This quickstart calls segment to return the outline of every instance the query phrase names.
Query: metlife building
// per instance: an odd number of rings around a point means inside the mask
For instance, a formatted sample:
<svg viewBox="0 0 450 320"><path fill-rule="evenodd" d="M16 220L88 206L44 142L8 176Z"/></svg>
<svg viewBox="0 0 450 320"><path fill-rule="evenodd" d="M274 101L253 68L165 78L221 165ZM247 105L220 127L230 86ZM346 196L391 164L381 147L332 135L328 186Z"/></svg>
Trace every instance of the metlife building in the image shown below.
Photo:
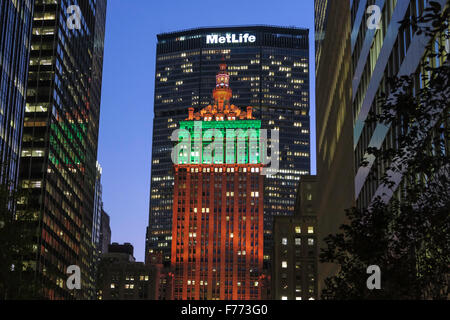
<svg viewBox="0 0 450 320"><path fill-rule="evenodd" d="M262 129L272 129L279 129L279 169L276 175L264 177L264 259L267 263L271 258L273 216L293 214L297 184L301 175L310 174L310 120L309 49L308 30L303 29L267 26L239 26L229 27L200 28L158 35L156 66L150 200L149 225L147 229L146 254L162 254L164 261L170 261L172 230L172 208L174 181L171 151L174 144L170 138L178 123L188 118L188 107L193 107L196 112L210 104L212 99L211 90L216 86L216 76L220 63L226 63L231 77L230 84L233 90L232 103L238 106L252 106L255 119L262 119Z"/></svg>

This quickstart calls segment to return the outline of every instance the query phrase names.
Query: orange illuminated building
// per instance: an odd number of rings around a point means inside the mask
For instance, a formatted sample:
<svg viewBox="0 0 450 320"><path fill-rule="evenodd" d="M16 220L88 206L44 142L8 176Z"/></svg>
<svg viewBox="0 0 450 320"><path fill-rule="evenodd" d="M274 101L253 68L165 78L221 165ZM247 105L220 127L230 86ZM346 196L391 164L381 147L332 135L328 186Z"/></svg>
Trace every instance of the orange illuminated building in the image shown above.
<svg viewBox="0 0 450 320"><path fill-rule="evenodd" d="M179 124L185 135L188 131L192 139L182 139L183 133L179 133L179 141L187 141L189 152L178 154L174 164L175 177L173 211L171 260L175 276L174 298L181 300L254 300L261 299L263 279L263 177L259 150L254 148L259 144L259 131L262 121L253 119L251 106L244 111L229 103L233 93L229 86L229 75L226 70L226 65L222 64L216 79L216 87L213 92L214 103L194 114L194 108L189 108L189 118ZM217 142L220 136L224 137L223 145L209 154L207 150L212 141Z"/></svg>

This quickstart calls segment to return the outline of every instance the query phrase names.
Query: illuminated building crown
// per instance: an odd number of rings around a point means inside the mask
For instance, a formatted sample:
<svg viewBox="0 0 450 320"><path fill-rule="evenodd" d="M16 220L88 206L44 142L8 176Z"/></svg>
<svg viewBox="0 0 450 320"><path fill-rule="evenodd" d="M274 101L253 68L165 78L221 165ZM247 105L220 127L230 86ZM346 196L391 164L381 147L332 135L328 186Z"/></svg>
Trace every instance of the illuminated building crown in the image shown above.
<svg viewBox="0 0 450 320"><path fill-rule="evenodd" d="M252 107L248 106L246 111L241 111L241 109L230 103L232 96L232 91L230 87L230 76L227 70L227 65L223 62L220 66L220 70L216 77L216 86L213 91L214 105L209 105L198 112L194 114L194 108L189 108L189 117L185 120L192 120L217 121L254 119L252 116Z"/></svg>

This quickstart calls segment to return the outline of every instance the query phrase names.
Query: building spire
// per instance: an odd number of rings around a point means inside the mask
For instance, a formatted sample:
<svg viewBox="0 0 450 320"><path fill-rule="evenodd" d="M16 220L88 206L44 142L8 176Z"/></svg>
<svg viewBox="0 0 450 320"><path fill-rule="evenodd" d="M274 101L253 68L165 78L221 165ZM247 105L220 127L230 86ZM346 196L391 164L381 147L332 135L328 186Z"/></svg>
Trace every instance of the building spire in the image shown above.
<svg viewBox="0 0 450 320"><path fill-rule="evenodd" d="M252 107L247 107L246 111L242 111L236 106L230 103L232 96L232 91L230 87L230 76L227 70L227 64L223 62L220 65L220 70L216 76L216 86L213 91L214 103L204 108L195 114L193 107L189 108L188 113L189 114L187 120L198 120L202 119L208 121L216 120L214 121L235 120L254 119L252 115Z"/></svg>
<svg viewBox="0 0 450 320"><path fill-rule="evenodd" d="M219 72L216 76L216 87L213 91L213 95L215 103L218 107L221 112L226 106L230 104L230 100L232 96L232 91L230 87L230 77L227 71L227 67L226 63L221 63Z"/></svg>

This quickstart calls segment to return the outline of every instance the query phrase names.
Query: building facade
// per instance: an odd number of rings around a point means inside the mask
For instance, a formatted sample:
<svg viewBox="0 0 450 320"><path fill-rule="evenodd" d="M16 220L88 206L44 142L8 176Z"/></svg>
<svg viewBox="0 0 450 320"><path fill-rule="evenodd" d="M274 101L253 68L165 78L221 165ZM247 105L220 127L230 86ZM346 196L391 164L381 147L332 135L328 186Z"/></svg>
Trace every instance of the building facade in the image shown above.
<svg viewBox="0 0 450 320"><path fill-rule="evenodd" d="M142 262L136 262L133 253L134 250L132 245L128 243L122 245L115 243L109 246L108 252L101 255L101 261L99 266L98 289L98 300L171 300L171 285L173 277L171 273L166 271L160 263L145 264Z"/></svg>
<svg viewBox="0 0 450 320"><path fill-rule="evenodd" d="M0 183L12 183L14 187L17 185L19 160L23 126L23 120L25 109L27 84L28 66L34 1L30 0L21 0L17 1L7 0L1 2L0 7L0 170Z"/></svg>
<svg viewBox="0 0 450 320"><path fill-rule="evenodd" d="M394 76L410 75L417 72L415 81L416 89L420 89L420 63L424 58L426 47L431 39L424 35L418 35L410 28L401 27L399 22L409 17L417 17L423 14L426 7L430 5L428 1L411 0L399 1L395 0L373 1L368 0L346 1L338 4L334 1L315 0L316 32L316 57L317 151L319 187L323 196L317 206L319 241L323 245L323 238L331 233L336 233L340 225L345 222L344 210L353 206L360 208L367 208L376 196L381 196L386 203L394 196L399 197L381 182L381 177L391 166L367 154L367 148L385 149L395 147L397 129L380 124L375 125L366 123L369 113L378 110L378 102L381 95L389 93L387 80ZM323 280L337 271L336 266L331 264L319 264L319 291L323 284ZM401 176L395 181L393 189L398 191L402 181ZM437 2L443 7L448 6L448 1L441 0ZM379 10L379 21L377 21L377 12L369 6L377 6ZM362 164L363 160L367 160L367 167ZM331 92L324 97L321 92Z"/></svg>
<svg viewBox="0 0 450 320"><path fill-rule="evenodd" d="M93 215L92 232L92 242L96 245L97 249L100 245L101 223L103 209L102 192L102 186L101 181L102 169L99 163L97 161L96 168L95 188L94 199Z"/></svg>
<svg viewBox="0 0 450 320"><path fill-rule="evenodd" d="M350 11L350 1L315 0L316 64L316 97L317 159L317 184L321 194L314 203L314 208L317 218L317 227L318 246L322 248L326 245L323 240L326 236L339 232L339 228L345 221L345 210L354 206L354 164L353 141L353 114L351 106L352 91L351 86L352 74L350 30L351 26ZM336 271L337 265L320 263L318 273L320 293L324 279Z"/></svg>
<svg viewBox="0 0 450 320"><path fill-rule="evenodd" d="M35 281L41 289L35 294L50 299L83 299L95 297L95 277L90 271L95 260L93 254L95 249L92 237L98 135L103 57L103 48L106 14L106 0L81 1L53 0L36 0L34 10L30 60L28 76L27 104L24 120L19 184L30 192L26 202L20 209L34 212L38 230L34 255L29 257L35 274ZM66 287L67 269L71 265L78 265L81 271L81 290L70 290ZM79 16L67 9L74 4L80 11ZM79 23L74 23L74 17Z"/></svg>
<svg viewBox="0 0 450 320"><path fill-rule="evenodd" d="M110 218L108 214L107 214L103 208L102 207L101 215L100 230L100 234L99 245L97 249L100 254L108 252L108 247L111 243L111 237Z"/></svg>
<svg viewBox="0 0 450 320"><path fill-rule="evenodd" d="M402 180L401 176L396 177L393 192L381 183L381 177L390 168L390 164L381 163L373 156L368 156L366 150L372 148L388 149L396 145L397 128L379 124L375 126L366 124L365 121L371 111L377 110L377 106L380 96L384 93L389 93L388 82L389 77L409 75L416 73L415 86L416 91L423 85L419 74L425 72L420 65L421 61L425 59L426 47L432 39L424 35L417 35L411 27L401 27L399 22L409 17L417 17L422 15L425 9L430 5L429 1L409 0L405 1L387 0L378 3L381 14L381 19L377 29L367 27L368 15L366 11L370 1L353 1L351 8L351 49L353 70L352 79L352 103L354 119L353 136L353 145L355 157L355 197L358 208L367 207L378 195L388 202L392 196L399 197L394 193L399 191ZM442 10L449 5L447 0L439 0ZM360 165L363 160L368 160L368 166Z"/></svg>
<svg viewBox="0 0 450 320"><path fill-rule="evenodd" d="M251 106L244 111L230 103L233 94L230 85L230 76L226 70L226 65L221 63L220 70L216 77L216 86L213 93L214 103L194 114L194 108L190 108L188 118L180 123L180 131L178 136L180 143L175 149L175 177L172 234L172 267L175 273L175 282L174 293L175 299L190 300L261 300L261 290L260 279L263 274L263 204L264 194L262 168L258 149L261 121L253 118Z"/></svg>
<svg viewBox="0 0 450 320"><path fill-rule="evenodd" d="M228 65L228 71L233 83L233 102L238 105L253 106L253 115L261 121L263 129L279 129L279 167L278 174L266 178L264 182L265 242L264 260L269 262L272 239L272 216L292 214L294 210L295 192L300 175L310 173L309 74L309 57L308 30L265 26L244 26L242 27L203 28L158 35L155 88L151 185L149 226L147 232L147 253L162 252L166 261L170 260L171 248L174 176L171 171L172 165L170 154L173 145L169 138L180 122L187 118L189 106L199 109L209 106L211 98L211 88L215 86L214 79L219 64L224 60Z"/></svg>
<svg viewBox="0 0 450 320"><path fill-rule="evenodd" d="M317 180L315 176L303 176L298 187L295 214L290 217L276 217L274 220L274 261L271 272L271 297L275 300L314 300L318 298L318 268L317 219L314 209L318 200L317 195Z"/></svg>

